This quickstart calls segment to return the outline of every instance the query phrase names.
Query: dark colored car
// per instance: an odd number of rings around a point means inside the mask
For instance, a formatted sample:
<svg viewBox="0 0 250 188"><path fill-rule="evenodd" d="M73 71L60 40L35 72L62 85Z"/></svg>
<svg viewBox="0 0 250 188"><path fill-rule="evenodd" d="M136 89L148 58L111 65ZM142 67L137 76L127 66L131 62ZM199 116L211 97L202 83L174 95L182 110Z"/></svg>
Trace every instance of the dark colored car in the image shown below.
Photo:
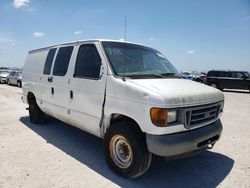
<svg viewBox="0 0 250 188"><path fill-rule="evenodd" d="M250 90L250 73L246 71L239 71L221 70L212 70L207 73L207 75L205 81L206 84L219 89L243 89Z"/></svg>

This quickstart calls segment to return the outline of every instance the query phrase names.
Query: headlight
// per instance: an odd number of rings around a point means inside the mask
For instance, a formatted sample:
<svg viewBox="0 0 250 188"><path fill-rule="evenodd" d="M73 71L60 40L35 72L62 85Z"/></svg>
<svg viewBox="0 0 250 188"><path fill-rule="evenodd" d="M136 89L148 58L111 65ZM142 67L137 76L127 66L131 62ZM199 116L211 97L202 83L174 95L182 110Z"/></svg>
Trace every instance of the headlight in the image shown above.
<svg viewBox="0 0 250 188"><path fill-rule="evenodd" d="M168 111L168 123L175 122L177 118L177 111Z"/></svg>
<svg viewBox="0 0 250 188"><path fill-rule="evenodd" d="M151 108L150 112L151 120L153 124L159 127L163 127L167 126L167 123L175 122L177 118L177 111L164 109L165 108Z"/></svg>
<svg viewBox="0 0 250 188"><path fill-rule="evenodd" d="M221 112L219 113L223 112L224 106L224 99L221 103L220 110L219 112Z"/></svg>

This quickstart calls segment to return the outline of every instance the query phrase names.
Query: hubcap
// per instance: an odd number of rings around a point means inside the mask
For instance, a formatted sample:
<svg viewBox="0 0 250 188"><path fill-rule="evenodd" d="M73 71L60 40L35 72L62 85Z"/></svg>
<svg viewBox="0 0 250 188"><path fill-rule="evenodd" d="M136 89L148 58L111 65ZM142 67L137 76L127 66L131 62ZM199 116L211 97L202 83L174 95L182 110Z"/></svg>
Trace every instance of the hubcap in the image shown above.
<svg viewBox="0 0 250 188"><path fill-rule="evenodd" d="M217 85L215 84L211 84L211 87L217 88Z"/></svg>
<svg viewBox="0 0 250 188"><path fill-rule="evenodd" d="M133 159L133 155L131 147L127 139L124 137L120 135L117 135L113 136L109 144L109 147L110 155L114 163L119 167L124 169L128 168L131 164Z"/></svg>

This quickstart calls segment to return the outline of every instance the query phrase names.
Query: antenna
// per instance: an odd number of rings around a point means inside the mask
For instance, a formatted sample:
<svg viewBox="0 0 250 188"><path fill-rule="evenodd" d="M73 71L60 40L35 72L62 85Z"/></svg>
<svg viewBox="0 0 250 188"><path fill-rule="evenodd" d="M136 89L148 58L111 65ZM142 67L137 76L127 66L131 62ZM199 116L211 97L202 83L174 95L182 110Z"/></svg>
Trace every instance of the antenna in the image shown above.
<svg viewBox="0 0 250 188"><path fill-rule="evenodd" d="M127 16L125 16L124 25L125 29L124 27L125 31L124 29L124 51L123 66L123 76L122 80L125 81L126 81L125 77L125 73L126 65L125 67L126 61L126 46L127 48L126 42L127 28Z"/></svg>
<svg viewBox="0 0 250 188"><path fill-rule="evenodd" d="M125 31L124 35L125 33L124 39L126 42L127 29L127 16L125 16Z"/></svg>

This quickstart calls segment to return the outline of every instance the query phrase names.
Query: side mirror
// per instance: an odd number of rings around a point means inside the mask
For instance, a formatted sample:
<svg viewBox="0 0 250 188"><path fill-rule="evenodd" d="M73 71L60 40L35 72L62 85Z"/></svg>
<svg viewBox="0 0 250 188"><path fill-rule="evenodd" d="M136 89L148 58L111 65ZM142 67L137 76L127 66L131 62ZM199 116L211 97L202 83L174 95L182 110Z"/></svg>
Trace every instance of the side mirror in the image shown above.
<svg viewBox="0 0 250 188"><path fill-rule="evenodd" d="M247 78L247 76L241 76L242 79L246 80Z"/></svg>
<svg viewBox="0 0 250 188"><path fill-rule="evenodd" d="M99 79L101 79L104 73L104 68L102 64L100 66L100 70Z"/></svg>

